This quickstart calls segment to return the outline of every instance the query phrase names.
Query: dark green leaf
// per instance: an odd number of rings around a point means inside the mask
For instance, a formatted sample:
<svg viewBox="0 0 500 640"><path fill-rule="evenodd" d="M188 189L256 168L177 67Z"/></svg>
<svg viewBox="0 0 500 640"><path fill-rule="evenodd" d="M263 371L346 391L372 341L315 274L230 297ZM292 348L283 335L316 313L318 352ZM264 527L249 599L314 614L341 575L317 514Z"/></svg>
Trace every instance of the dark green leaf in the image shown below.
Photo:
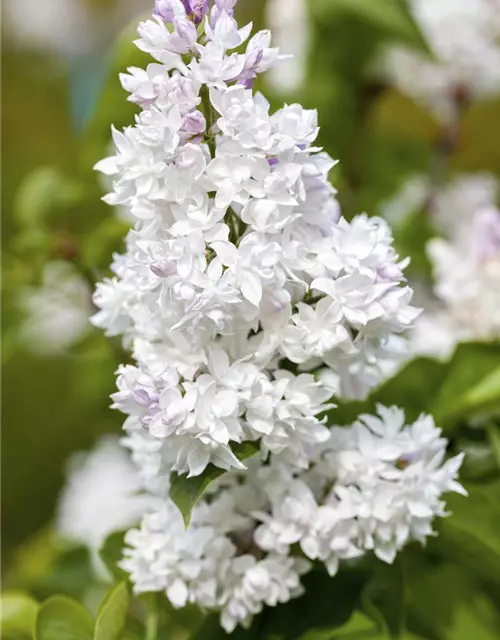
<svg viewBox="0 0 500 640"><path fill-rule="evenodd" d="M0 624L1 636L6 640L12 635L26 633L31 638L35 627L35 623L39 604L27 594L22 592L13 591L2 593L0 601Z"/></svg>
<svg viewBox="0 0 500 640"><path fill-rule="evenodd" d="M118 640L125 625L129 601L129 596L126 583L122 582L111 590L106 596L99 609L97 616L94 633L94 640Z"/></svg>
<svg viewBox="0 0 500 640"><path fill-rule="evenodd" d="M316 570L305 576L302 581L305 589L304 596L264 612L264 618L255 620L256 630L255 637L276 640L311 640L316 637L326 640L325 632L330 633L332 639L337 637L336 634L347 624L360 600L361 594L368 578L367 572L350 568L342 569L333 579L324 571Z"/></svg>
<svg viewBox="0 0 500 640"><path fill-rule="evenodd" d="M172 474L171 478L170 497L179 509L182 515L186 527L188 526L193 508L201 498L208 486L226 471L210 464L201 475L190 478L184 475ZM238 445L233 445L233 452L240 460L244 460L256 454L258 450L256 444L249 442Z"/></svg>
<svg viewBox="0 0 500 640"><path fill-rule="evenodd" d="M367 585L363 593L363 604L366 612L378 621L381 629L387 632L388 637L399 639L405 630L406 587L405 582L403 553L401 553L392 565L379 564L376 568L374 576Z"/></svg>
<svg viewBox="0 0 500 640"><path fill-rule="evenodd" d="M121 581L128 578L128 574L117 566L122 558L123 554L125 531L111 534L105 541L99 552L100 557L108 570L115 579Z"/></svg>
<svg viewBox="0 0 500 640"><path fill-rule="evenodd" d="M55 596L44 602L37 615L35 631L35 640L92 640L94 624L92 618L86 609L77 602L68 598L61 596Z"/></svg>
<svg viewBox="0 0 500 640"><path fill-rule="evenodd" d="M448 557L458 564L462 565L477 575L500 583L500 538L499 534L500 512L500 482L494 482L487 484L471 484L466 486L470 495L466 498L452 493L446 498L447 506L452 515L438 523L438 535L430 544L430 548Z"/></svg>

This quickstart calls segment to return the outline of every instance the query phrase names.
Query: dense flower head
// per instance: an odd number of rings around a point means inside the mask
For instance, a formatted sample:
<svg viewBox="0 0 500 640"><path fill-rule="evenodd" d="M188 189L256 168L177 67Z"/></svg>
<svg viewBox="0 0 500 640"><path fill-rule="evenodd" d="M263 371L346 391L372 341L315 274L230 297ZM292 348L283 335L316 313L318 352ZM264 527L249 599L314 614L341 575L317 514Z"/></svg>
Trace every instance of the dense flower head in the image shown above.
<svg viewBox="0 0 500 640"><path fill-rule="evenodd" d="M190 527L187 531L174 504L168 500L144 518L141 527L128 533L121 567L129 572L136 592L163 591L174 607L181 607L189 603L220 612L222 625L229 633L239 624L247 626L264 605L272 606L298 596L303 592L300 576L312 568L313 561L322 562L333 577L342 561L351 561L373 551L384 562L392 562L400 549L412 539L423 543L432 532L432 518L446 515L442 494L449 491L464 493L456 478L462 455L443 462L447 444L429 416L422 416L411 425L406 426L404 413L396 408L378 406L378 416L362 416L352 427L334 427L323 442L309 449L308 470L295 468L274 455L269 464L263 464L257 456L249 460L249 473L233 471L212 486L209 496L195 507ZM291 547L300 548L299 556Z"/></svg>
<svg viewBox="0 0 500 640"><path fill-rule="evenodd" d="M265 30L250 37L251 25L239 28L233 17L234 2L218 2L210 9L204 2L158 0L154 17L140 24L137 46L157 59L144 70L133 68L120 78L132 101L142 107L134 126L112 132L117 154L98 163L96 168L113 178L112 190L104 200L128 210L134 224L127 237L126 252L113 258L114 277L99 283L93 300L99 309L93 321L110 335L120 335L133 347L137 364L120 369L115 406L130 416L125 426L134 439L144 429L157 440L163 469L198 475L211 463L225 469L242 467L230 446L249 440L259 442L264 455L288 456L303 466L306 447L325 438L326 429L317 415L324 412L332 395L364 396L380 379L379 363L394 356L390 338L409 329L418 313L410 304L412 292L404 283L404 262L395 254L388 225L381 219L360 215L349 223L343 218L327 175L335 163L314 143L318 134L317 113L292 103L272 114L265 98L251 89L254 76L272 66L280 57ZM328 383L306 372L328 367L334 375Z"/></svg>
<svg viewBox="0 0 500 640"><path fill-rule="evenodd" d="M462 490L456 479L461 457L445 462L446 443L428 416L407 427L401 410L378 407L379 417L362 416L352 427L335 428L335 397L364 397L386 374L386 367L404 352L405 334L418 315L403 273L408 261L400 259L393 247L390 228L382 219L361 214L348 221L343 218L328 176L335 163L315 142L319 132L317 113L292 103L272 114L266 98L252 89L254 78L281 59L267 30L251 36L251 24L240 28L234 18L235 1L157 0L153 18L140 24L137 46L156 60L144 69L132 68L120 77L123 86L141 110L133 126L112 133L117 153L96 165L113 183L105 202L119 207L131 224L124 254L113 256L112 276L98 285L93 299L98 309L92 321L131 350L134 363L119 366L112 406L127 415L123 442L138 468L140 483L156 499L139 528L128 531L122 567L129 573L136 592L163 591L175 608L191 603L220 613L222 626L230 633L237 625L248 626L264 606L274 606L302 594L301 576L318 560L334 575L340 563L372 551L389 563L408 540L423 540L432 533L432 518L445 515L442 493ZM210 464L226 471L195 506L188 530L168 493L173 475L201 476ZM245 448L245 462L237 456Z"/></svg>

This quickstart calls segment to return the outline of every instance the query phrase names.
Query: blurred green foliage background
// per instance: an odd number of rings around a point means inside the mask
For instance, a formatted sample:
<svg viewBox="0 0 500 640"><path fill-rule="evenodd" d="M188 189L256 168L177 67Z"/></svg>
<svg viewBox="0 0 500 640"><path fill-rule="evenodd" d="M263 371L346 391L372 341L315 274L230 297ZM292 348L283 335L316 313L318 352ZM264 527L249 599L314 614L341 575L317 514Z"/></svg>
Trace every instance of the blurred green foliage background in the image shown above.
<svg viewBox="0 0 500 640"><path fill-rule="evenodd" d="M106 153L111 122L120 127L132 122L134 110L121 89L117 74L131 64L141 66L145 57L131 46L133 30L119 32L130 16L130 10L91 51L74 53L18 42L6 18L3 25L2 194L2 378L2 536L3 566L7 583L16 585L23 549L50 522L63 481L65 461L72 451L89 448L99 434L120 432L122 417L109 410L109 395L114 385L114 370L124 357L119 345L90 328L81 342L63 353L34 354L20 331L24 318L18 295L26 287L38 285L44 266L54 258L72 262L91 283L106 274L112 252L121 248L125 226L100 199L104 190L91 166ZM463 476L472 496L466 501L458 497L451 505L455 515L441 525L442 535L431 544L426 565L414 567L411 598L419 604L416 626L430 640L500 638L500 431L500 343L461 345L449 363L419 358L365 402L341 406L335 414L336 423L347 422L379 400L404 406L412 419L422 411L432 411L456 450L472 445L476 454L467 461ZM372 61L382 45L400 41L429 56L433 55L402 0L310 0L311 39L305 85L293 95L273 95L271 86L262 87L275 107L287 99L318 109L321 127L320 142L340 164L335 170L335 181L345 215L365 210L373 214L414 173L429 173L442 149L442 126L429 112L372 74ZM486 171L500 177L500 101L498 97L472 104L462 114L452 148L448 151L446 173ZM423 249L425 239L434 233L428 217L417 211L394 232L402 254L412 254L411 274L425 282L430 273ZM71 0L94 13L95 24L119 14L117 0ZM265 0L240 0L239 13L260 27L265 24ZM133 12L148 11L148 2L137 2ZM66 29L63 14L53 29ZM451 613L458 602L460 616Z"/></svg>

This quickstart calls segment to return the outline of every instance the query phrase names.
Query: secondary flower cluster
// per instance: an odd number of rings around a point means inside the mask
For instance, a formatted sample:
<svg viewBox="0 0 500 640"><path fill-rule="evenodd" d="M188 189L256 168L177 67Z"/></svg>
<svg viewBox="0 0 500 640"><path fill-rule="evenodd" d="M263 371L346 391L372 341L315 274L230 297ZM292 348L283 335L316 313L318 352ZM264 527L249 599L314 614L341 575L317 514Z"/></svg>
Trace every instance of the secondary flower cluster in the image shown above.
<svg viewBox="0 0 500 640"><path fill-rule="evenodd" d="M332 428L326 442L312 450L307 471L294 468L272 458L270 464L263 465L257 456L250 460L248 473L230 472L216 482L208 497L195 508L190 526L187 532L175 505L170 502L144 517L141 527L128 532L122 568L129 572L136 592L163 591L174 606L181 607L191 602L205 609L221 611L221 625L230 633L238 623L247 626L264 605L274 606L302 594L300 576L311 568L313 561L322 562L333 577L340 561L358 558L367 552L373 552L385 562L392 562L397 552L410 540L424 541L432 532L432 517L446 515L441 495L445 491L465 492L455 479L462 459L461 454L443 464L446 443L430 417L422 416L412 425L404 427L405 417L401 409L378 406L379 417L363 416L350 428ZM292 553L292 545L299 545L302 554Z"/></svg>
<svg viewBox="0 0 500 640"><path fill-rule="evenodd" d="M426 0L411 0L410 5L415 19L433 51L435 58L426 57L403 47L391 47L384 62L387 76L407 94L429 106L444 120L454 117L454 102L463 94L468 97L477 97L498 93L500 84L500 0L460 0L446 1Z"/></svg>

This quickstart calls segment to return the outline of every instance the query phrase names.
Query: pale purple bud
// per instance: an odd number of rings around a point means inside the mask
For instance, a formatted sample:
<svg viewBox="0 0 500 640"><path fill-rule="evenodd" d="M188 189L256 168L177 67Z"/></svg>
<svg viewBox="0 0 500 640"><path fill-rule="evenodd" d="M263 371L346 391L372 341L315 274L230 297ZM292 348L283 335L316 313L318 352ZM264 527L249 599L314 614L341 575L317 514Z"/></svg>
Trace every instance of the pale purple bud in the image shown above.
<svg viewBox="0 0 500 640"><path fill-rule="evenodd" d="M208 13L208 0L186 0L190 5L190 9L189 13L191 16L195 24L199 25Z"/></svg>
<svg viewBox="0 0 500 640"><path fill-rule="evenodd" d="M137 404L144 407L149 407L153 400L145 389L138 389L133 392L133 397Z"/></svg>
<svg viewBox="0 0 500 640"><path fill-rule="evenodd" d="M155 0L153 14L158 16L164 20L165 22L172 23L174 19L175 15L173 7L171 0Z"/></svg>
<svg viewBox="0 0 500 640"><path fill-rule="evenodd" d="M198 36L196 28L190 20L174 18L174 27L175 33L179 40L175 44L179 51L184 48L188 50L193 49L197 41Z"/></svg>
<svg viewBox="0 0 500 640"><path fill-rule="evenodd" d="M203 114L199 110L195 110L185 115L182 122L182 129L187 133L191 135L195 135L200 134L204 132L206 128L206 120Z"/></svg>
<svg viewBox="0 0 500 640"><path fill-rule="evenodd" d="M257 68L261 61L263 56L263 50L256 48L247 53L242 73L238 76L237 80L238 84L243 84L248 89L252 88L253 84L253 81L257 74Z"/></svg>
<svg viewBox="0 0 500 640"><path fill-rule="evenodd" d="M161 278L167 277L172 275L176 273L176 266L174 262L170 260L162 259L150 265L150 270L156 275Z"/></svg>
<svg viewBox="0 0 500 640"><path fill-rule="evenodd" d="M486 259L500 253L500 211L494 207L489 207L480 210L475 214L473 226L474 236L474 248L476 256L480 259Z"/></svg>
<svg viewBox="0 0 500 640"><path fill-rule="evenodd" d="M270 167L274 167L275 166L279 163L279 159L276 157L271 157L269 158L268 159L268 163Z"/></svg>

